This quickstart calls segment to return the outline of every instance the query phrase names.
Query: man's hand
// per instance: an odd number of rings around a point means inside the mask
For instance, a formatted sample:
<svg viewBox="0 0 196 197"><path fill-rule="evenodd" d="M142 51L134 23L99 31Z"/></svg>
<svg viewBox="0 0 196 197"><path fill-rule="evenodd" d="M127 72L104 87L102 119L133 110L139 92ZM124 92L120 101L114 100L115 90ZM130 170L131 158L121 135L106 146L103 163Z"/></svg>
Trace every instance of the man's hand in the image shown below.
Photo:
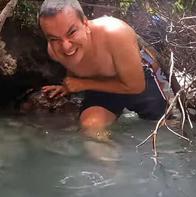
<svg viewBox="0 0 196 197"><path fill-rule="evenodd" d="M42 87L42 92L46 93L47 94L49 98L60 97L62 97L68 94L69 93L66 87L62 85L50 85Z"/></svg>

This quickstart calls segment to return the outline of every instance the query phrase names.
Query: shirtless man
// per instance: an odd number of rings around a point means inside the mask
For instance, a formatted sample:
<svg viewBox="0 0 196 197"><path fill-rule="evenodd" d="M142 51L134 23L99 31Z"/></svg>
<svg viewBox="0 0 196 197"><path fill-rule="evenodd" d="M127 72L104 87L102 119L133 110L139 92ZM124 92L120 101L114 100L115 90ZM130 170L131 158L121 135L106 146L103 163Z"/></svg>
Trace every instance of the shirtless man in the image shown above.
<svg viewBox="0 0 196 197"><path fill-rule="evenodd" d="M61 96L72 93L85 91L85 97L83 105L81 109L80 120L81 125L84 130L89 131L91 136L96 135L95 132L99 131L114 122L122 112L123 108L127 108L138 113L139 117L152 120L160 118L164 113L166 105L166 101L157 84L151 68L142 64L135 31L126 23L118 19L111 17L103 17L89 21L84 14L82 8L77 0L45 0L40 8L39 20L41 28L48 42L48 52L51 58L60 63L67 69L68 73L67 77L63 80L63 86L47 86L43 87L43 92L50 92L52 97L60 95Z"/></svg>

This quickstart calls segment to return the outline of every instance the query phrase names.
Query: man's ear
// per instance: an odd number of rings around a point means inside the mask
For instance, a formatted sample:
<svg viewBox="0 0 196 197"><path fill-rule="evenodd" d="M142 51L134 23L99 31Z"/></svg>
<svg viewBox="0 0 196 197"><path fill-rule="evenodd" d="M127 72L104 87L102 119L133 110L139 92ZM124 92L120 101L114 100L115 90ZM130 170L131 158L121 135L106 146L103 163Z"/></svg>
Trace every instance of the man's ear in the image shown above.
<svg viewBox="0 0 196 197"><path fill-rule="evenodd" d="M89 21L86 16L85 18L84 16L83 23L85 26L87 30L87 33L91 33L90 26L89 25Z"/></svg>
<svg viewBox="0 0 196 197"><path fill-rule="evenodd" d="M50 43L48 43L47 50L49 55L53 60L58 61L54 51L52 48Z"/></svg>

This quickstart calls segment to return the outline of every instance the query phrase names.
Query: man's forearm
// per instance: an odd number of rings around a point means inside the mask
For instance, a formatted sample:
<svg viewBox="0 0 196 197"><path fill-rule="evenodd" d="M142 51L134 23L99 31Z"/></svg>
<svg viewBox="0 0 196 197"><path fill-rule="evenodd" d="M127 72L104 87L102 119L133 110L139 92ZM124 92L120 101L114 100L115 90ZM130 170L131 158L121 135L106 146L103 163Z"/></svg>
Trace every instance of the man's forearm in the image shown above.
<svg viewBox="0 0 196 197"><path fill-rule="evenodd" d="M137 86L137 84L127 85L123 83L116 79L100 79L96 80L88 79L74 78L70 78L66 81L65 79L65 82L70 92L76 92L88 90L100 91L112 93L130 94L134 94L138 93L135 87ZM77 81L77 84L79 85L76 85L76 81ZM75 88L74 85L73 85L75 82ZM75 80L74 83L73 80L74 80ZM68 81L71 80L72 80L72 81Z"/></svg>
<svg viewBox="0 0 196 197"><path fill-rule="evenodd" d="M83 81L85 85L84 87L86 87L86 90L91 90L107 92L116 93L129 93L129 92L125 85L124 85L118 81L114 79L102 80L89 80L87 79Z"/></svg>

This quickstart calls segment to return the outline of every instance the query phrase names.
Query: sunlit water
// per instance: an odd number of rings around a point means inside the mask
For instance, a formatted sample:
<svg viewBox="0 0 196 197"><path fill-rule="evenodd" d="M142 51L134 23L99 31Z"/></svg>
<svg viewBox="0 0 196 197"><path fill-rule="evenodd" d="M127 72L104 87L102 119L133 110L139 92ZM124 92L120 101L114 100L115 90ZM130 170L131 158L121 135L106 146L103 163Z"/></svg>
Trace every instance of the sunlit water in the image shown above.
<svg viewBox="0 0 196 197"><path fill-rule="evenodd" d="M195 197L196 189L196 149L194 137L194 128L192 131L192 145L181 139L180 139L164 128L159 129L158 142L158 149L159 155L157 163L153 157L151 140L136 150L136 145L146 138L155 127L155 122L144 121L139 119L131 114L127 114L121 117L118 123L111 128L113 142L110 144L100 143L84 138L78 130L77 122L73 119L71 114L66 116L53 114L43 115L8 115L1 115L0 120L0 196L5 197L106 197L191 197Z"/></svg>

